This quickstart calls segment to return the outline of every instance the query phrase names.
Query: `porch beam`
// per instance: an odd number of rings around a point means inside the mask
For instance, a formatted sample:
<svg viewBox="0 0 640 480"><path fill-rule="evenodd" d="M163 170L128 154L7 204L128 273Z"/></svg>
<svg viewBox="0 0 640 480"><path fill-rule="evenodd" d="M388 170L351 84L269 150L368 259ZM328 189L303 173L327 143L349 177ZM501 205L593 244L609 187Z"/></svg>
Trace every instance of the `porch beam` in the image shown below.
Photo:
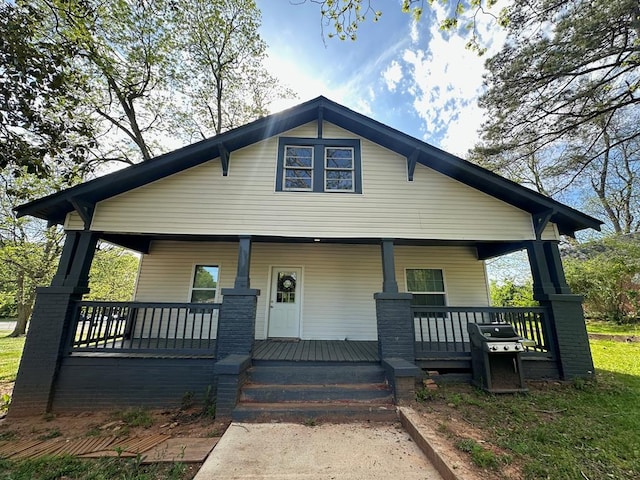
<svg viewBox="0 0 640 480"><path fill-rule="evenodd" d="M395 271L394 248L394 239L382 239L381 244L383 278L383 292L388 293L398 293L398 285L396 279Z"/></svg>
<svg viewBox="0 0 640 480"><path fill-rule="evenodd" d="M532 218L535 236L536 240L541 240L542 233L548 224L551 218L556 212L552 209L541 212L532 214Z"/></svg>
<svg viewBox="0 0 640 480"><path fill-rule="evenodd" d="M476 244L477 260L485 260L515 252L526 248L525 242L510 242L508 243L480 243Z"/></svg>
<svg viewBox="0 0 640 480"><path fill-rule="evenodd" d="M118 245L128 249L136 251L144 254L148 254L150 250L150 246L152 239L149 237L143 236L108 234L104 234L102 238L104 241Z"/></svg>
<svg viewBox="0 0 640 480"><path fill-rule="evenodd" d="M228 176L229 165L230 161L230 153L223 143L221 143L218 145L221 164L222 168L223 176Z"/></svg>
<svg viewBox="0 0 640 480"><path fill-rule="evenodd" d="M238 257L237 272L234 287L236 289L250 289L250 276L249 278L251 259L251 236L246 236L240 236L238 244Z"/></svg>

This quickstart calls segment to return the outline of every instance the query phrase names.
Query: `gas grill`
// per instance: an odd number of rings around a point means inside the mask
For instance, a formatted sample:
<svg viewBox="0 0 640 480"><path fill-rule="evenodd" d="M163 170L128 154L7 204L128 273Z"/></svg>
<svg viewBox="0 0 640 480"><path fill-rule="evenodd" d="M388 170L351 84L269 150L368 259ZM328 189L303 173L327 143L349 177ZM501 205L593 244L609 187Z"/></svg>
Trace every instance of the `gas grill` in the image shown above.
<svg viewBox="0 0 640 480"><path fill-rule="evenodd" d="M523 392L527 391L522 372L521 353L529 346L535 346L535 342L518 335L513 326L505 323L477 324L469 323L467 327L471 344L471 349L473 376L473 383L477 386L493 393Z"/></svg>

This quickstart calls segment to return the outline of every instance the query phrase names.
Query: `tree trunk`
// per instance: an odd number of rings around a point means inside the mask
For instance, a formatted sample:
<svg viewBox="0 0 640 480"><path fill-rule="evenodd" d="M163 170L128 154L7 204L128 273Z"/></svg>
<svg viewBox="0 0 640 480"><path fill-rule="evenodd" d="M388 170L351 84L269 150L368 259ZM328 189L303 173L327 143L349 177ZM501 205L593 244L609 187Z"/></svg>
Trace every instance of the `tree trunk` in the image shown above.
<svg viewBox="0 0 640 480"><path fill-rule="evenodd" d="M18 337L26 334L26 330L27 324L32 309L28 306L20 304L18 307L18 315L16 325L9 337Z"/></svg>

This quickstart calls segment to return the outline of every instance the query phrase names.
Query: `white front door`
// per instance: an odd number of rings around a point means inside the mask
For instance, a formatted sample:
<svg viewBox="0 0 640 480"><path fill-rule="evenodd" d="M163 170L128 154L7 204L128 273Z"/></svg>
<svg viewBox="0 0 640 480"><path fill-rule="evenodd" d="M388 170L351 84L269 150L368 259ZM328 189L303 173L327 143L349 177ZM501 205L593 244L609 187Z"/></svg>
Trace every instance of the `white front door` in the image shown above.
<svg viewBox="0 0 640 480"><path fill-rule="evenodd" d="M300 333L300 309L301 301L300 294L301 290L302 268L278 268L274 267L272 271L269 317L268 337L274 338L289 337L298 338Z"/></svg>

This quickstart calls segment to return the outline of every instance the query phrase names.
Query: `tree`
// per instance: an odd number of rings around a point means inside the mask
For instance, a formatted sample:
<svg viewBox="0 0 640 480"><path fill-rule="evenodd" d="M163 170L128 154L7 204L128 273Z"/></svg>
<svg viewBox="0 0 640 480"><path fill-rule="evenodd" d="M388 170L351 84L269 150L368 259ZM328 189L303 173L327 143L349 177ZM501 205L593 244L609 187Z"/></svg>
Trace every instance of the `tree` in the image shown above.
<svg viewBox="0 0 640 480"><path fill-rule="evenodd" d="M563 250L563 260L567 281L573 292L585 296L584 304L586 315L589 317L618 322L637 321L640 316L640 240L637 235L620 235Z"/></svg>
<svg viewBox="0 0 640 480"><path fill-rule="evenodd" d="M637 52L640 33L640 6L636 0L574 0L563 2L552 0L536 0L532 2L515 3L509 11L509 36L503 50L487 62L486 91L479 102L488 112L483 129L483 141L472 155L482 165L531 186L544 193L553 195L586 187L599 204L598 210L607 216L614 231L620 233L633 231L637 226L637 164L640 110L640 57Z"/></svg>
<svg viewBox="0 0 640 480"><path fill-rule="evenodd" d="M71 174L74 167L84 162L89 147L93 146L93 125L89 118L80 112L79 106L88 89L83 77L73 64L74 48L73 44L53 40L44 24L44 14L30 3L19 6L3 2L0 6L0 169L9 168L16 174L33 173L39 176ZM69 166L70 170L61 171L62 164ZM56 159L71 160L65 163Z"/></svg>
<svg viewBox="0 0 640 480"><path fill-rule="evenodd" d="M146 1L42 0L41 11L48 11L48 21L60 42L72 44L75 48L74 57L87 76L93 91L82 100L102 122L100 152L96 156L99 161L110 160L131 164L150 159L154 154L153 134L158 137L168 121L166 106L171 94L172 68L180 60L174 49L174 25L171 21L171 4L166 0Z"/></svg>
<svg viewBox="0 0 640 480"><path fill-rule="evenodd" d="M132 301L135 282L140 258L130 252L119 247L104 244L100 244L96 251L89 275L89 282L90 292L87 297L88 300L101 301Z"/></svg>
<svg viewBox="0 0 640 480"><path fill-rule="evenodd" d="M0 175L2 189L0 197L0 264L4 265L0 271L5 295L12 294L17 316L16 326L10 336L18 336L24 334L34 304L36 287L49 284L55 271L57 260L61 254L63 233L58 227L45 228L40 220L28 218L16 218L13 210L17 204L17 198L9 192L19 192L23 195L31 196L49 193L59 188L55 177L39 178L34 174L27 173L24 166L19 175L10 170L4 170Z"/></svg>
<svg viewBox="0 0 640 480"><path fill-rule="evenodd" d="M524 284L519 284L510 279L501 282L491 281L490 286L491 303L493 306L506 307L523 307L538 306L538 302L533 299L533 287L532 282Z"/></svg>
<svg viewBox="0 0 640 480"><path fill-rule="evenodd" d="M177 46L185 53L182 59L179 84L188 108L181 117L181 124L191 129L189 133L202 139L242 125L268 114L268 107L274 99L295 96L290 90L281 88L277 80L267 72L263 65L266 55L266 45L259 35L260 13L253 0L219 0L215 2L204 0L195 0L184 3L177 2L175 23L181 27Z"/></svg>
<svg viewBox="0 0 640 480"><path fill-rule="evenodd" d="M372 0L299 0L297 4L308 3L320 5L321 21L321 28L324 35L325 28L331 29L327 35L330 39L336 37L342 40L350 39L356 41L358 27L370 17L376 23L381 17L383 12L372 7ZM488 15L494 19L498 25L503 26L509 23L505 8L497 14L491 13L491 8L496 5L497 0L458 0L454 2L447 0L438 0L438 3L448 8L448 15L440 21L440 30L449 31L457 30L462 26L468 32L469 40L466 46L482 55L487 50L482 45L476 27L476 20L479 15ZM416 22L422 19L425 8L425 0L402 0L401 7L403 12L411 15ZM427 0L427 6L432 6L435 0Z"/></svg>

